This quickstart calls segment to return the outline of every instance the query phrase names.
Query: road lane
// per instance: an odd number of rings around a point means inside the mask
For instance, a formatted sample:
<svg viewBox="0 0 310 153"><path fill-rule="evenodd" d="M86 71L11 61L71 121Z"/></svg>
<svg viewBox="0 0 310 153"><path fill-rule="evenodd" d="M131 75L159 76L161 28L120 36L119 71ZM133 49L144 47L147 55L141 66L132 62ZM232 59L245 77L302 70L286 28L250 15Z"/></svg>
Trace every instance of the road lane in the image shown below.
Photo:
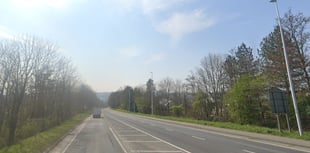
<svg viewBox="0 0 310 153"><path fill-rule="evenodd" d="M219 153L223 152L228 153L293 153L310 152L310 150L299 150L286 145L280 146L262 143L257 140L241 136L232 135L209 131L170 123L163 121L156 120L118 112L106 108L103 112L105 118L95 119L90 117L86 120L60 142L54 149L49 152L54 153L134 153L214 153Z"/></svg>
<svg viewBox="0 0 310 153"><path fill-rule="evenodd" d="M180 147L174 145L166 141L159 138L131 125L124 122L112 116L107 116L107 117L110 123L111 121L111 126L114 130L116 134L115 134L116 139L120 140L120 145L125 147L125 152L132 153L139 152L155 152L162 153L160 152L167 153L171 152L184 153L189 153L191 152L187 151Z"/></svg>
<svg viewBox="0 0 310 153"><path fill-rule="evenodd" d="M50 151L50 153L121 153L123 152L119 144L114 138L111 132L110 133L108 122L103 118L97 118L95 119L91 117L87 118L82 124L73 131L59 143L58 144L55 148Z"/></svg>
<svg viewBox="0 0 310 153"><path fill-rule="evenodd" d="M232 136L228 137L224 135L220 135L213 132L181 126L154 120L138 117L134 115L125 114L108 110L106 110L105 113L108 119L112 121L112 124L119 124L124 123L131 126L142 130L163 140L190 152L195 153L231 152L232 153L246 152L265 153L289 153L310 152L310 150L296 150L290 146L282 145L284 146L278 146L261 143L250 139L237 136Z"/></svg>

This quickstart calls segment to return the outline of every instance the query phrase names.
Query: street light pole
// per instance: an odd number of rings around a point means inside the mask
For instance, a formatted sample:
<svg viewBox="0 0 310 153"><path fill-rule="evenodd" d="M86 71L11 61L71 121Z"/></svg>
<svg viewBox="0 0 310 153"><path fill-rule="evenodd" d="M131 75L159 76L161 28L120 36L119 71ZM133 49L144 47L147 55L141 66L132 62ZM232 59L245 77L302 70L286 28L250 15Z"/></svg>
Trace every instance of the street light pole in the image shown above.
<svg viewBox="0 0 310 153"><path fill-rule="evenodd" d="M151 72L151 78L152 82L151 87L151 113L153 116L154 111L153 104L153 72Z"/></svg>
<svg viewBox="0 0 310 153"><path fill-rule="evenodd" d="M284 56L285 58L286 67L287 71L291 93L292 98L295 112L297 122L300 136L304 135L303 134L301 122L299 113L298 106L295 94L294 85L291 76L291 71L289 66L288 55L287 55L285 43L283 34L281 22L280 18L280 14L279 12L277 0L271 0L269 1L275 3L276 11L278 19L278 23L280 30L282 44Z"/></svg>
<svg viewBox="0 0 310 153"><path fill-rule="evenodd" d="M128 110L131 111L131 99L130 88L128 88L129 90L128 89L129 93L128 92L129 96L128 105L128 107L129 105Z"/></svg>

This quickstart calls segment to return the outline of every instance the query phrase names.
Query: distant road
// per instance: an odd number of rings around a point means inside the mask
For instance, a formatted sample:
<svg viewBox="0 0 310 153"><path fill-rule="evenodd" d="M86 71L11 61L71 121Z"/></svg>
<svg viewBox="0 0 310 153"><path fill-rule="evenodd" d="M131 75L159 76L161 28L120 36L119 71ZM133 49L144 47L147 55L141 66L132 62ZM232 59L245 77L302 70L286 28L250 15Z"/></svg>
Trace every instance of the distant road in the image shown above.
<svg viewBox="0 0 310 153"><path fill-rule="evenodd" d="M156 120L149 119L105 109L104 111L104 118L98 119L89 118L75 130L72 134L67 136L52 152L71 153L119 153L123 152L128 153L293 153L310 152L310 149L298 149L298 147L283 145L271 145L257 141L236 136L227 135L215 132L183 126Z"/></svg>

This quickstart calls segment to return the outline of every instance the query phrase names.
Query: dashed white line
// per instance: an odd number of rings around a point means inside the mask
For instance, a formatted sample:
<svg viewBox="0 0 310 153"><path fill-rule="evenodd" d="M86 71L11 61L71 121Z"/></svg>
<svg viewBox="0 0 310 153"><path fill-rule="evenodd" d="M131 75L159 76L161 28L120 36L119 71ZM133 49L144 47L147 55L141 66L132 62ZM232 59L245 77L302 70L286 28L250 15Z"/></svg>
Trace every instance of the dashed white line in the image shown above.
<svg viewBox="0 0 310 153"><path fill-rule="evenodd" d="M141 118L145 118L147 119L156 121L162 124L176 126L185 128L197 131L199 131L213 134L233 138L244 140L245 138L247 141L256 142L262 144L273 146L294 150L310 153L310 151L305 149L304 147L302 148L292 147L292 146L287 144L283 144L273 143L274 142L260 140L250 139L246 136L240 136L231 134L227 134L219 132L213 131L205 131L207 130L192 127L188 127L183 125L179 125L171 123L166 122L168 121L163 121L159 119L153 118L151 119L147 117L139 116L137 117Z"/></svg>
<svg viewBox="0 0 310 153"><path fill-rule="evenodd" d="M193 138L204 141L205 140L207 139L195 136L192 136Z"/></svg>
<svg viewBox="0 0 310 153"><path fill-rule="evenodd" d="M244 152L249 153L255 153L255 152L244 149L245 150L241 150Z"/></svg>

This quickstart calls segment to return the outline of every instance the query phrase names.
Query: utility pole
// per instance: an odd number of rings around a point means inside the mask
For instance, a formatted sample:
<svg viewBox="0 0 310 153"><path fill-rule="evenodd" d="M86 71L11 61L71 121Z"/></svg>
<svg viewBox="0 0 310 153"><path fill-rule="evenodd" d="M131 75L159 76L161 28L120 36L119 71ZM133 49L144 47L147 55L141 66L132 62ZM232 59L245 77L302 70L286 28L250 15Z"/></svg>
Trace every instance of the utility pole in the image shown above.
<svg viewBox="0 0 310 153"><path fill-rule="evenodd" d="M288 55L287 55L285 43L283 33L280 17L280 13L279 12L277 0L270 0L270 2L275 3L276 11L278 19L278 25L280 29L281 38L283 47L283 51L285 59L286 66L288 78L289 80L290 89L293 102L296 118L299 131L300 136L304 135L303 134L301 122L299 113L298 106L295 94L294 85L291 76L291 71L289 66Z"/></svg>
<svg viewBox="0 0 310 153"><path fill-rule="evenodd" d="M130 88L128 88L129 90L128 89L129 93L127 94L129 94L128 107L129 105L128 110L129 112L131 109L131 99L130 101L131 97L130 92Z"/></svg>
<svg viewBox="0 0 310 153"><path fill-rule="evenodd" d="M154 113L153 100L153 81L154 83L153 78L153 72L151 72L151 78L152 82L151 87L151 112L152 116Z"/></svg>

